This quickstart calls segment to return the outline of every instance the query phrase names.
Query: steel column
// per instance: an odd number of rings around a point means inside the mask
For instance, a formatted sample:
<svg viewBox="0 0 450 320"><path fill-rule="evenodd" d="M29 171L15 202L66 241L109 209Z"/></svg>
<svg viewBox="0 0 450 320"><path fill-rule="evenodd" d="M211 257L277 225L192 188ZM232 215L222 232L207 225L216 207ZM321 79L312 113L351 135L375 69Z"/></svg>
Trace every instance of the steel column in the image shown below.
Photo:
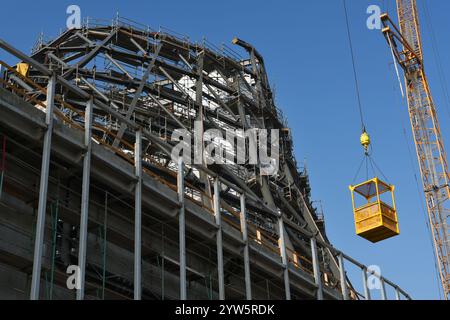
<svg viewBox="0 0 450 320"><path fill-rule="evenodd" d="M184 167L183 158L179 156L178 161L178 177L177 182L178 196L179 206L180 204L179 213L179 241L180 277L180 300L187 300L186 275L186 245L185 222L185 212L184 189Z"/></svg>
<svg viewBox="0 0 450 320"><path fill-rule="evenodd" d="M362 276L363 284L364 294L365 300L371 300L370 291L368 288L367 279L367 268L363 267L365 268L362 268Z"/></svg>
<svg viewBox="0 0 450 320"><path fill-rule="evenodd" d="M81 199L80 231L79 240L78 265L80 269L79 280L80 278L80 289L77 290L76 297L77 300L84 300L86 254L88 226L89 202L90 180L91 154L92 146L91 142L93 109L93 98L91 97L88 101L85 111L85 121L84 144L86 149L83 160L82 192Z"/></svg>
<svg viewBox="0 0 450 320"><path fill-rule="evenodd" d="M220 194L219 179L215 177L214 184L214 211L217 228L216 238L217 244L217 260L218 274L219 296L219 300L224 300L225 298L224 276L223 255L223 250L222 227L221 221L220 202Z"/></svg>
<svg viewBox="0 0 450 320"><path fill-rule="evenodd" d="M36 232L34 252L31 289L30 294L30 300L39 300L39 294L41 273L42 251L45 228L45 221L47 200L48 182L52 139L53 125L53 116L54 100L56 76L53 73L50 77L47 87L46 112L45 122L47 126L44 137L43 146L41 170L39 196L38 212L36 226Z"/></svg>
<svg viewBox="0 0 450 320"><path fill-rule="evenodd" d="M381 299L383 300L387 300L387 297L386 292L384 279L380 276L381 290Z"/></svg>
<svg viewBox="0 0 450 320"><path fill-rule="evenodd" d="M320 270L319 258L318 255L316 239L312 236L310 240L311 245L311 249L313 268L314 275L315 281L317 288L317 300L323 300L323 288Z"/></svg>
<svg viewBox="0 0 450 320"><path fill-rule="evenodd" d="M244 247L243 251L244 257L244 267L245 279L246 297L247 301L252 299L251 285L250 264L249 252L248 233L247 229L246 208L246 203L245 196L243 193L240 197L240 204L241 208L240 215L240 222L241 226L242 238L244 242Z"/></svg>
<svg viewBox="0 0 450 320"><path fill-rule="evenodd" d="M400 291L398 287L395 288L396 296L396 300L401 300L401 298Z"/></svg>
<svg viewBox="0 0 450 320"><path fill-rule="evenodd" d="M135 232L134 255L134 300L140 300L141 298L142 285L141 282L141 266L142 262L141 255L141 250L142 242L141 238L142 222L142 214L141 210L142 204L141 198L142 200L142 132L140 129L136 131L135 144L134 158L135 162L135 174L137 179L135 187Z"/></svg>
<svg viewBox="0 0 450 320"><path fill-rule="evenodd" d="M349 298L348 294L348 290L346 282L346 278L344 262L344 258L342 253L339 253L338 257L339 263L340 278L341 288L342 295L344 300L348 300Z"/></svg>
<svg viewBox="0 0 450 320"><path fill-rule="evenodd" d="M280 249L283 267L283 271L285 290L285 294L286 300L291 300L290 286L289 275L289 269L287 256L286 249L284 231L284 225L281 214L278 219L279 233L279 237Z"/></svg>

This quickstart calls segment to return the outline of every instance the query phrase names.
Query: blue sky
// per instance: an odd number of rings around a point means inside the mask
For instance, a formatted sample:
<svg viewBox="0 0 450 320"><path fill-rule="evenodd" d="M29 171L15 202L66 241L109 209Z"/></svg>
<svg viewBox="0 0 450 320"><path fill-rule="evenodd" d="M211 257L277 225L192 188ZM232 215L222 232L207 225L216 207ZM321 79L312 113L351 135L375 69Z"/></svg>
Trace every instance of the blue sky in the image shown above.
<svg viewBox="0 0 450 320"><path fill-rule="evenodd" d="M104 19L112 19L118 11L123 16L148 25L156 29L162 26L190 36L192 40L201 40L203 36L214 44L229 43L233 37L237 36L253 44L264 57L270 81L275 89L277 104L284 112L293 131L296 156L300 164L306 159L311 181L313 198L322 201L328 235L334 245L367 265L378 264L383 274L406 289L415 299L439 299L432 247L421 204L423 196L418 194L414 174L419 174L406 106L406 102L402 100L390 53L380 31L366 29L366 8L373 3L387 8L396 20L394 0L347 0L366 125L373 141L374 157L391 183L395 183L401 235L374 245L355 235L350 196L348 189L362 158L362 151L359 144L360 126L343 11L341 0L300 1L92 1L43 1L22 1L20 10L15 2L3 2L0 37L28 54L40 31L50 38L56 35L65 27L67 5L74 4L81 6L81 15ZM430 32L423 13L423 0L417 0L421 16L425 55L425 64L440 119L444 140L449 147L450 113L441 88L430 40ZM445 53L450 51L449 31L450 21L445 15L450 9L450 1L435 0L428 3L444 73L449 75L450 67ZM0 59L11 60L0 51Z"/></svg>

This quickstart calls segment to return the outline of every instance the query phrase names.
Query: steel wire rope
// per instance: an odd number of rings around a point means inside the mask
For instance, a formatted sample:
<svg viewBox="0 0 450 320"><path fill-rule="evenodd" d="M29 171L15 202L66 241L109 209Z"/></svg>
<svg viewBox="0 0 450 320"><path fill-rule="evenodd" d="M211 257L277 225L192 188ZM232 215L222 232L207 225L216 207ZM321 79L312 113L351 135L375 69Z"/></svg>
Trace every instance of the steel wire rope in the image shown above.
<svg viewBox="0 0 450 320"><path fill-rule="evenodd" d="M360 119L362 131L365 131L365 126L362 107L360 91L359 83L356 68L355 58L353 44L350 29L346 0L343 0L343 4L345 16L346 24L346 28L348 40L350 52L352 62L353 74L357 99Z"/></svg>
<svg viewBox="0 0 450 320"><path fill-rule="evenodd" d="M357 74L354 50L354 48L350 28L348 13L346 2L346 0L343 0L343 4L346 23L346 28L349 45L349 47L352 63L353 74L355 85L359 113L362 131L364 133L366 133L366 126L364 120L362 104L361 100L360 87ZM371 154L372 152L372 148L370 145L370 151L366 149L363 160L360 165L353 181L355 180L358 175L365 160L366 166L366 180L368 180L369 172L369 164L372 169L374 176L378 170L387 183L389 181L382 171L375 162Z"/></svg>

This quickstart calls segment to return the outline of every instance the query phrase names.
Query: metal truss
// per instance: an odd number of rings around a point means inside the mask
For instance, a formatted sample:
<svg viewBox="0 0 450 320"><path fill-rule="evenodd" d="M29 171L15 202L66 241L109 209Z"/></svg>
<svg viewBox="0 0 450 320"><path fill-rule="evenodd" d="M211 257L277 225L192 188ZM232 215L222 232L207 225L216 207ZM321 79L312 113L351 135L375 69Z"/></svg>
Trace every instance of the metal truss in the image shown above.
<svg viewBox="0 0 450 320"><path fill-rule="evenodd" d="M310 199L310 188L306 169L299 170L293 151L293 143L288 126L281 112L276 106L262 57L252 45L238 38L232 41L248 58L242 58L233 50L225 46L218 48L206 41L195 44L184 37L163 31L156 31L124 19L117 19L110 25L91 20L79 29L67 30L49 43L40 43L34 50L31 56L27 56L0 40L0 47L19 58L30 67L24 74L8 66L1 85L47 113L47 123L52 124L52 114L68 126L83 131L86 148L83 164L83 190L81 212L79 261L85 262L85 243L88 213L91 143L101 144L136 167L135 205L136 215L135 243L140 243L140 231L142 184L143 175L148 175L179 194L180 251L180 298L186 298L185 216L184 202L190 200L215 216L216 228L219 298L225 298L223 279L222 224L227 223L241 232L245 246L244 251L246 290L247 299L251 297L248 245L250 241L265 246L281 257L286 299L290 298L289 270L292 265L313 275L317 287L316 298L323 299L323 286L342 292L343 299L359 297L346 277L344 269L344 259L358 265L366 278L366 268L333 248L327 240L322 216L317 213ZM214 129L226 136L227 130L246 129L279 129L279 170L273 175L261 174L261 165L249 164L248 159L243 163L208 164L202 157L200 165L172 160L171 153L176 142L169 139L175 130L184 129L188 131ZM140 246L135 248L135 284L140 282ZM48 171L49 146L44 145L45 152L42 172ZM41 255L38 240L35 252L35 265ZM46 132L47 145L51 145L51 124ZM45 194L41 194L40 211L45 211ZM139 287L135 285L134 297L138 299L142 296ZM409 298L399 287L381 277L385 281ZM46 187L45 176L41 181L41 189ZM38 288L38 279L36 275L33 288ZM76 296L80 299L84 298L82 290ZM32 292L32 298L38 298L38 292ZM227 150L236 159L236 152ZM365 298L370 298L366 287Z"/></svg>

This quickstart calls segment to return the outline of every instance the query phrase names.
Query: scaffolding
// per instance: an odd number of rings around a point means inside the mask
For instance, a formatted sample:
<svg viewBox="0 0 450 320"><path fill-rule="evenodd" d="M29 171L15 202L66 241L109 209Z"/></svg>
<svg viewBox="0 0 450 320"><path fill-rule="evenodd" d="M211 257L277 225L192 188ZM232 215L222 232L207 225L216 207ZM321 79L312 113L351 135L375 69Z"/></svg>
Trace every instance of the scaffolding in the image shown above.
<svg viewBox="0 0 450 320"><path fill-rule="evenodd" d="M67 30L57 38L37 47L29 57L0 39L0 47L30 67L26 76L4 62L0 62L5 70L0 81L0 133L4 140L2 158L1 228L9 228L1 251L9 252L0 263L16 270L17 276L31 277L23 291L34 299L369 299L367 283L363 281L364 293L357 293L345 271L344 260L362 270L364 277L368 276L365 266L331 246L311 202L307 174L297 169L290 136L283 136L278 172L272 176L263 175L259 165L227 163L223 165L193 164L170 157L175 142L170 139L175 130L182 128L193 133L196 119L201 121L201 130L216 129L225 134L227 130L260 128L286 131L287 125L275 104L261 55L250 44L238 39L234 41L249 58L245 60L227 46L219 48L206 41L191 43L188 38L162 30L157 31L118 17L109 25L90 19L79 29ZM74 292L66 288L66 269L70 264L80 267L81 288ZM398 299L411 297L400 287L376 273L382 284L394 287ZM23 212L20 219L13 212Z"/></svg>

